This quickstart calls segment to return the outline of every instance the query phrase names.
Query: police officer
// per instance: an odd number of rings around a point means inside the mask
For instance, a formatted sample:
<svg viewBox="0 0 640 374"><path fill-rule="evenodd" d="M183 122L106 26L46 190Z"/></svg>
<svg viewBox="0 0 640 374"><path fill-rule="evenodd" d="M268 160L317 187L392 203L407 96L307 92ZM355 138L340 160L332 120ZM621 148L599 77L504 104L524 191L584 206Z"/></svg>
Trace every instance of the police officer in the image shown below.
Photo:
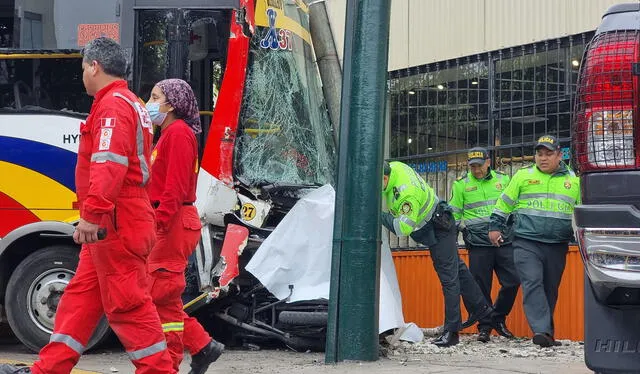
<svg viewBox="0 0 640 374"><path fill-rule="evenodd" d="M468 161L469 171L467 175L459 179L453 184L450 205L453 211L453 215L466 243L469 254L469 269L480 287L486 299L490 304L493 275L494 270L502 287L494 304L494 311L492 315L480 320L478 326L479 334L477 339L482 342L489 342L492 328L501 335L508 338L514 338L513 334L506 328L505 319L511 310L517 294L519 283L513 260L513 250L508 233L501 233L505 240L498 248L494 247L488 238L489 219L497 199L509 183L509 176L490 169L490 159L486 149L478 147L471 149L468 153Z"/></svg>
<svg viewBox="0 0 640 374"><path fill-rule="evenodd" d="M574 207L580 200L579 180L571 169L562 162L562 155L558 141L554 136L546 135L539 138L535 146L535 165L522 168L514 175L512 180L497 202L491 217L489 237L492 243L498 247L504 240L502 232L507 216L511 213L515 214L514 237L513 241L515 266L521 281L524 299L524 310L530 327L534 334L533 343L543 347L560 345L554 338L554 328L553 315L558 295L558 289L565 266L568 243L573 237L572 218Z"/></svg>
<svg viewBox="0 0 640 374"><path fill-rule="evenodd" d="M441 283L445 301L445 321L443 334L431 343L438 346L445 347L457 344L459 340L458 331L491 314L493 309L487 302L464 262L459 258L457 248L457 232L451 209L447 203L439 200L433 189L409 166L400 162L384 163L383 196L386 200L390 213L382 213L382 224L398 236L411 236L413 240L429 247L433 264ZM460 299L461 293L466 305L471 306L471 315L465 323L461 324Z"/></svg>

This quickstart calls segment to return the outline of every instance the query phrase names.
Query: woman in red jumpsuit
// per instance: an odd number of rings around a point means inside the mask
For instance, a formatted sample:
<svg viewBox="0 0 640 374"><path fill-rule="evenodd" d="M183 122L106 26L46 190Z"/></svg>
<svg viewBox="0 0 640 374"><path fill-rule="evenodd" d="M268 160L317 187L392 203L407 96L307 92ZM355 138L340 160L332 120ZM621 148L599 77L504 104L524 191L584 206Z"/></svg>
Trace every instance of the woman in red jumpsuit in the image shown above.
<svg viewBox="0 0 640 374"><path fill-rule="evenodd" d="M201 225L198 213L194 204L196 197L196 184L198 169L198 145L195 134L201 133L198 105L192 89L185 81L178 79L167 79L156 84L146 105L153 123L161 128L161 136L151 155L152 175L149 191L150 200L155 209L157 241L148 259L150 293L158 311L170 354L176 371L181 363L185 346L192 355L191 374L204 374L210 364L219 358L225 346L213 340L196 320L184 313L181 296L185 287L185 272L189 257L199 242Z"/></svg>

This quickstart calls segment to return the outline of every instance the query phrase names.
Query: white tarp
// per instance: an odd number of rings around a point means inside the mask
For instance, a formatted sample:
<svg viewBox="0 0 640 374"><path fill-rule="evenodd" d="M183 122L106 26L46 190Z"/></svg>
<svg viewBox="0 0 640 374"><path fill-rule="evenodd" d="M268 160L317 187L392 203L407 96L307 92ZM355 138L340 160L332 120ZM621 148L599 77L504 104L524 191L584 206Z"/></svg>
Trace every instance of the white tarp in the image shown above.
<svg viewBox="0 0 640 374"><path fill-rule="evenodd" d="M279 299L285 299L289 294L289 284L294 286L289 302L318 299L329 299L329 294L333 231L335 192L331 185L326 185L301 198L260 247L246 267L267 289ZM379 318L379 333L402 326L406 329L399 339L411 341L422 341L422 333L415 324L405 324L402 312L402 302L396 273L388 243L388 238L383 237L381 260Z"/></svg>

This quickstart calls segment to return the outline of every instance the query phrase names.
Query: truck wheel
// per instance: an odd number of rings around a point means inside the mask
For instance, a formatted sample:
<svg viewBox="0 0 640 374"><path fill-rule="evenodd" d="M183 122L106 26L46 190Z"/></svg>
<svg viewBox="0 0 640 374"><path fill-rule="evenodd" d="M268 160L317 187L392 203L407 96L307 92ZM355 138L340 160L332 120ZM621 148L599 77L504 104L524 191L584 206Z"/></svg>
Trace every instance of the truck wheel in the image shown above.
<svg viewBox="0 0 640 374"><path fill-rule="evenodd" d="M313 326L326 326L328 322L328 312L313 312L291 311L282 311L279 315L279 322L283 324L290 325Z"/></svg>
<svg viewBox="0 0 640 374"><path fill-rule="evenodd" d="M8 282L5 300L8 321L12 330L20 341L32 351L37 352L48 343L52 332L55 314L59 301L64 289L75 273L78 263L78 249L71 246L61 245L53 245L39 250L31 254L16 267ZM97 346L109 337L110 331L106 318L102 318L88 344L87 350Z"/></svg>

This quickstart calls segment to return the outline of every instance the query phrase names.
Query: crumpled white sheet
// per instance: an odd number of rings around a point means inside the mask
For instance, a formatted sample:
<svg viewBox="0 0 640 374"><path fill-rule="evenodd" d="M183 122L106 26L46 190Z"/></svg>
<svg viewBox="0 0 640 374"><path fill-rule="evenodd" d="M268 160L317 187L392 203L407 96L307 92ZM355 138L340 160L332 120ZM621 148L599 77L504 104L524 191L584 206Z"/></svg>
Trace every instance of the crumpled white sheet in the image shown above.
<svg viewBox="0 0 640 374"><path fill-rule="evenodd" d="M246 267L271 293L281 300L290 295L289 284L294 286L289 302L319 299L329 299L330 276L333 235L335 192L331 185L325 185L313 191L301 199L296 204L259 248ZM421 330L413 323L406 324L403 317L401 296L394 264L388 242L388 235L384 229L381 259L379 317L379 333L392 329L406 327L399 339L414 342L421 341L423 335Z"/></svg>

